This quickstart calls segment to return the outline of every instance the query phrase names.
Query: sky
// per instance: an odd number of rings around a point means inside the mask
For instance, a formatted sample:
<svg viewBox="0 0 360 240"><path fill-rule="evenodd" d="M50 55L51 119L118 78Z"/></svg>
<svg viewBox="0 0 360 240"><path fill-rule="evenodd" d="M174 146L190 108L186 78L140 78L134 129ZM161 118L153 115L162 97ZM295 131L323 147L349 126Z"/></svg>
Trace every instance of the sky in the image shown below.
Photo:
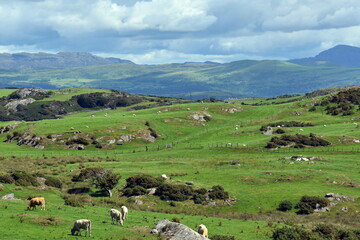
<svg viewBox="0 0 360 240"><path fill-rule="evenodd" d="M180 62L202 62L206 61L227 62L248 59L275 59L282 60L315 56L320 52L340 44L360 46L360 0L354 0L0 0L0 53L31 52L88 52L105 57L117 57L130 60L139 64L158 64Z"/></svg>

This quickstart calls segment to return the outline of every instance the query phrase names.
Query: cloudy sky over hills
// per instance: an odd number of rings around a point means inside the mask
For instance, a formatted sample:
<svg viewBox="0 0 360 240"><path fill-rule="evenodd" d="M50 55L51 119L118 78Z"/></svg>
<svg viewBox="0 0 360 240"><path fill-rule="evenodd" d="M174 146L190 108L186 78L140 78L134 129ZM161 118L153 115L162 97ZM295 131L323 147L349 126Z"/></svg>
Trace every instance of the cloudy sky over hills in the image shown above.
<svg viewBox="0 0 360 240"><path fill-rule="evenodd" d="M131 60L137 63L161 63L195 61L213 61L226 62L244 59L287 59L314 56L321 51L342 43L360 47L360 1L356 0L213 0L68 0L0 0L0 52L39 52L84 51L104 56L113 56Z"/></svg>

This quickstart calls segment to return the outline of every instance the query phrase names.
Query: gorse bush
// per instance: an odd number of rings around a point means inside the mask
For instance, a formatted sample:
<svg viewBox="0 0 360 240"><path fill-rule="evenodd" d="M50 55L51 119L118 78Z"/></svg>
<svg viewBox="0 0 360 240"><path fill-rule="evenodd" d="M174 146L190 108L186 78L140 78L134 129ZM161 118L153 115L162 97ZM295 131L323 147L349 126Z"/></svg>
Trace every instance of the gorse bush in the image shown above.
<svg viewBox="0 0 360 240"><path fill-rule="evenodd" d="M225 192L223 187L219 185L217 185L212 187L212 191L209 194L209 198L214 200L218 199L223 200L229 199L229 195L228 192Z"/></svg>
<svg viewBox="0 0 360 240"><path fill-rule="evenodd" d="M57 188L62 188L62 182L57 178L51 177L47 177L46 176L45 185Z"/></svg>
<svg viewBox="0 0 360 240"><path fill-rule="evenodd" d="M161 200L166 200L166 201L170 200L177 201L184 201L189 199L194 194L194 190L190 186L184 185L179 185L161 184L156 190L155 195L159 196Z"/></svg>
<svg viewBox="0 0 360 240"><path fill-rule="evenodd" d="M14 183L15 181L13 177L7 174L5 175L1 175L0 177L0 181L1 183L10 184Z"/></svg>
<svg viewBox="0 0 360 240"><path fill-rule="evenodd" d="M297 214L299 214L304 215L313 213L315 208L321 208L325 207L329 205L329 200L325 198L321 197L313 196L303 196L300 200L296 205L295 208L298 209Z"/></svg>
<svg viewBox="0 0 360 240"><path fill-rule="evenodd" d="M165 180L160 177L155 177L145 174L140 174L133 176L126 179L126 188L131 188L136 186L140 186L146 189L151 188L157 187L161 185L164 181Z"/></svg>
<svg viewBox="0 0 360 240"><path fill-rule="evenodd" d="M315 147L320 146L326 146L331 145L331 143L319 137L312 133L310 133L309 136L301 135L303 134L289 135L283 135L280 137L273 137L265 147L266 148L273 148L281 146L292 146L300 148L307 146L311 146Z"/></svg>
<svg viewBox="0 0 360 240"><path fill-rule="evenodd" d="M291 210L293 206L291 202L287 200L283 200L285 201L280 202L278 207L277 210L286 212L287 211Z"/></svg>
<svg viewBox="0 0 360 240"><path fill-rule="evenodd" d="M26 172L18 171L14 172L13 171L10 175L14 180L16 185L21 186L39 186L39 185L38 181L37 181L35 176L31 174L27 174Z"/></svg>

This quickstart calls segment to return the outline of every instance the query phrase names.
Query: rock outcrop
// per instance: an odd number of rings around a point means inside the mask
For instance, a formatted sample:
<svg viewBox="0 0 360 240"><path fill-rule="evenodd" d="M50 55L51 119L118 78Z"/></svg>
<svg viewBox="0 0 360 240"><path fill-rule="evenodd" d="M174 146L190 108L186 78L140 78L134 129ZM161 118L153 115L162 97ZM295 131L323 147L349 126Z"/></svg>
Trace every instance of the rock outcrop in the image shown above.
<svg viewBox="0 0 360 240"><path fill-rule="evenodd" d="M160 233L161 236L162 234L163 239L170 240L205 240L209 238L207 238L202 236L198 233L190 228L182 224L174 222L172 222L166 219L165 219L158 222L152 232L153 233Z"/></svg>

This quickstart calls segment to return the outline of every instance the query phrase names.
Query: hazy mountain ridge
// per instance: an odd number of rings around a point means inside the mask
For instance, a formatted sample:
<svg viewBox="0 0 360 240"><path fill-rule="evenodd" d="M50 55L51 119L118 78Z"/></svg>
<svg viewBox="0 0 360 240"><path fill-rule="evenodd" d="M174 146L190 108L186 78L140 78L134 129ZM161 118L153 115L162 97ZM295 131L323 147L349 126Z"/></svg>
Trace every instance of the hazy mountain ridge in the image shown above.
<svg viewBox="0 0 360 240"><path fill-rule="evenodd" d="M134 64L132 61L115 58L103 58L89 53L83 52L61 52L56 54L44 53L23 53L18 53L10 54L6 53L0 54L0 69L7 70L30 69L41 69L64 68L78 67L87 66L98 65L121 64Z"/></svg>
<svg viewBox="0 0 360 240"><path fill-rule="evenodd" d="M321 53L313 58L284 61L274 60L244 60L221 64L215 64L211 62L192 62L155 65L120 64L113 63L119 60L100 58L103 64L91 65L99 57L86 53L60 53L55 56L84 56L88 59L87 66L58 68L54 69L30 70L25 69L11 70L0 70L0 87L33 87L51 89L73 87L110 88L137 94L166 96L171 97L181 97L193 100L214 97L219 99L232 98L257 97L272 97L287 94L301 94L323 88L336 87L360 84L360 68L355 67L355 63L351 65L350 62L360 55L360 49L347 46L338 46ZM348 66L340 66L335 60L344 62L348 61ZM14 56L20 58L28 55L23 54Z"/></svg>

